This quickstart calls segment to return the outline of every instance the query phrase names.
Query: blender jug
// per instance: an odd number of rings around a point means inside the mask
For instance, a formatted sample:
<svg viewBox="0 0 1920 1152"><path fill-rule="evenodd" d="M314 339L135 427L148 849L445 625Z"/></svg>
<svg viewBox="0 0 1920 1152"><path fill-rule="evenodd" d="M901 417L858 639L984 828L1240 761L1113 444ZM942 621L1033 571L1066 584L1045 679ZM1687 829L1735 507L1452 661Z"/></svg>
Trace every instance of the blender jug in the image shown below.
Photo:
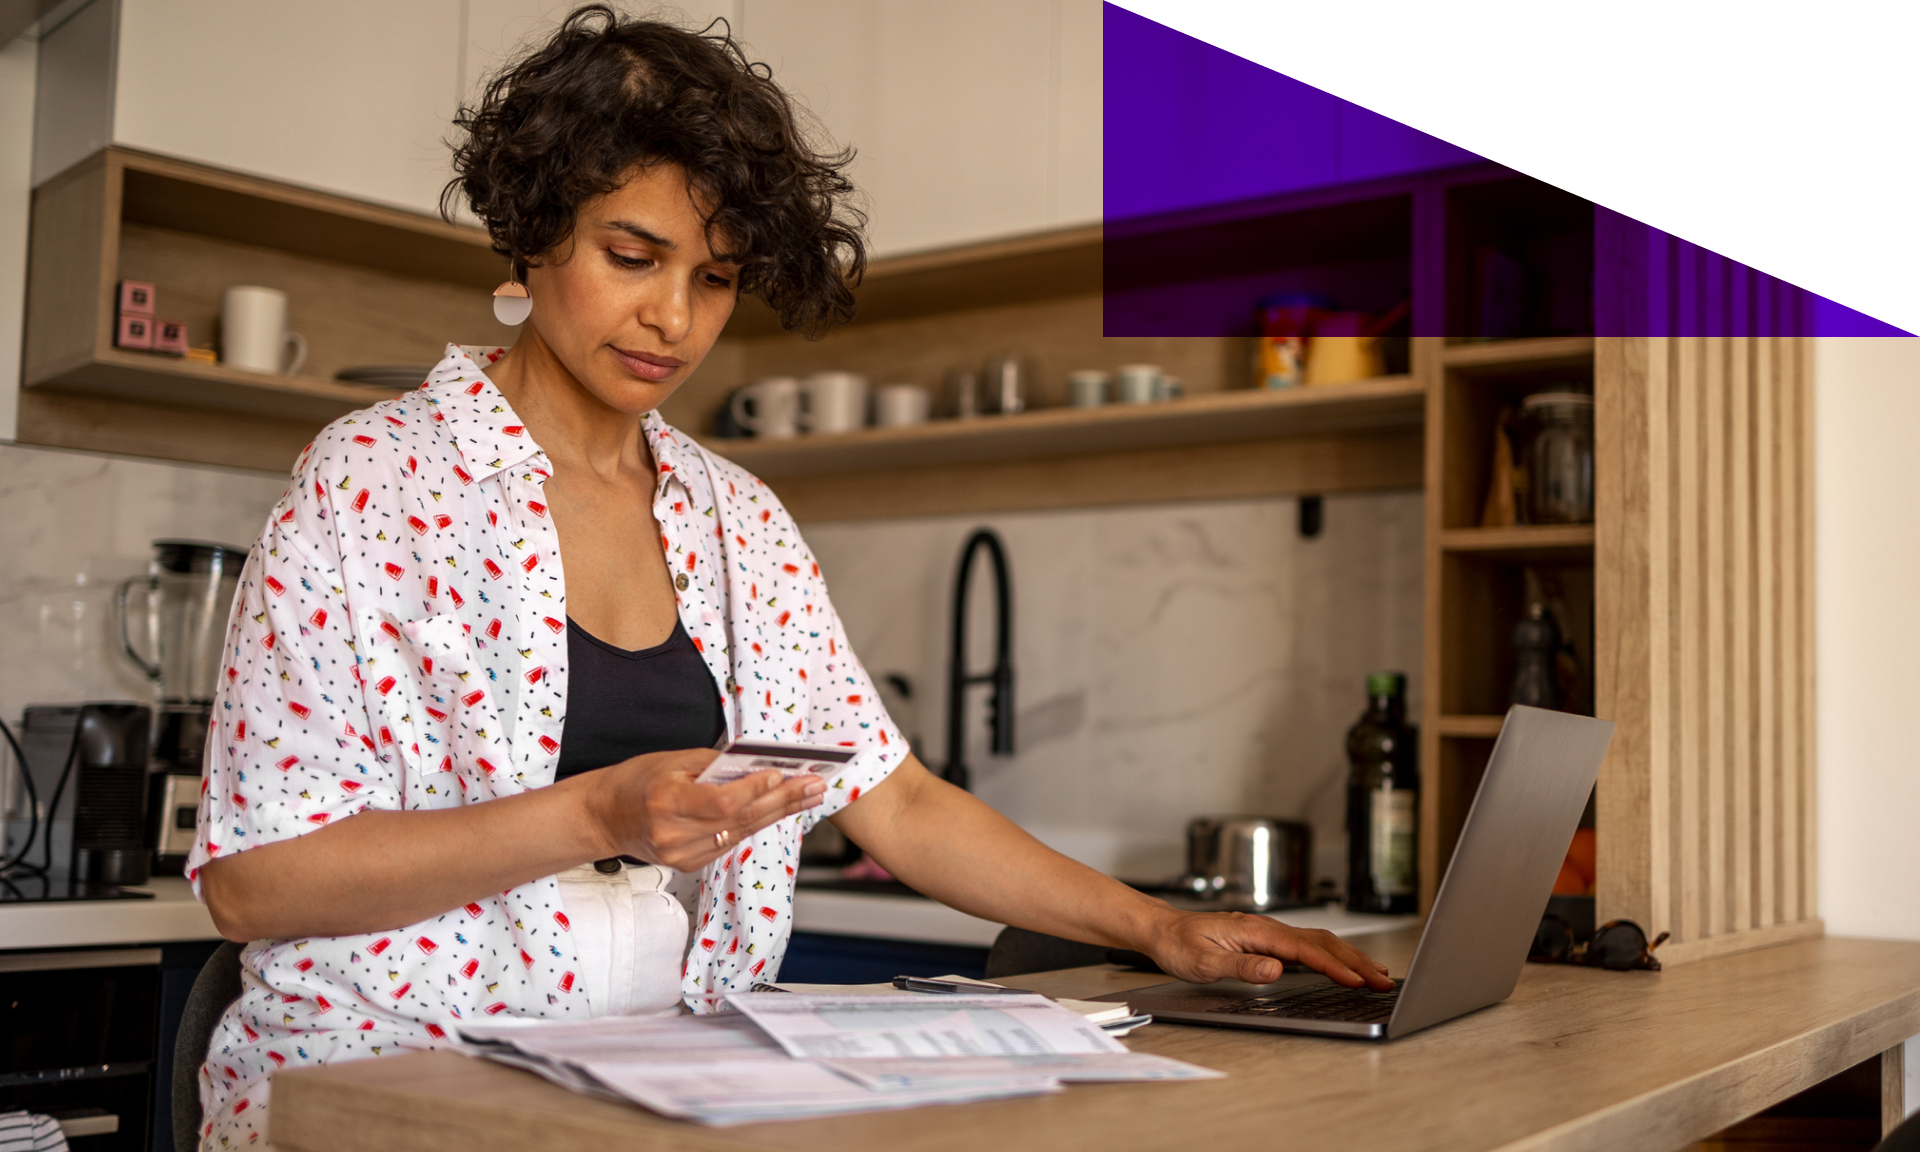
<svg viewBox="0 0 1920 1152"><path fill-rule="evenodd" d="M166 770L198 774L228 620L246 551L227 546L197 541L161 539L153 541L154 553L147 575L125 581L119 588L117 605L123 649L154 684L159 699L152 748L154 760Z"/></svg>

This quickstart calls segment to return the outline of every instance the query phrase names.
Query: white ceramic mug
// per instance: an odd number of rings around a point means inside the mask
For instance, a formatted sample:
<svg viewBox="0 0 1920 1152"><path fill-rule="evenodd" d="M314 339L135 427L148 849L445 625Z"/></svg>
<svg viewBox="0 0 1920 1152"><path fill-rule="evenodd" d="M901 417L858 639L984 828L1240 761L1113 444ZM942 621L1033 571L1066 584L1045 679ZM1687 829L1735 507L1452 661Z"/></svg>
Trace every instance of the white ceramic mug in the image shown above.
<svg viewBox="0 0 1920 1152"><path fill-rule="evenodd" d="M1077 408L1091 408L1106 405L1108 398L1109 377L1106 372L1095 370L1078 370L1067 373L1070 405Z"/></svg>
<svg viewBox="0 0 1920 1152"><path fill-rule="evenodd" d="M874 397L874 424L884 427L899 427L919 424L928 420L931 409L932 396L928 389L909 383L895 383L878 388Z"/></svg>
<svg viewBox="0 0 1920 1152"><path fill-rule="evenodd" d="M221 323L222 362L234 367L261 373L293 375L298 373L307 358L308 344L303 336L287 329L287 297L284 292L267 287L243 285L226 288L222 298Z"/></svg>
<svg viewBox="0 0 1920 1152"><path fill-rule="evenodd" d="M862 428L866 425L868 385L867 377L856 373L836 371L824 371L808 376L801 383L799 424L805 431L817 434L845 433Z"/></svg>
<svg viewBox="0 0 1920 1152"><path fill-rule="evenodd" d="M732 415L737 423L758 438L771 439L793 438L799 434L801 382L793 377L767 377L734 392L731 402Z"/></svg>
<svg viewBox="0 0 1920 1152"><path fill-rule="evenodd" d="M1132 364L1120 366L1117 372L1117 400L1126 404L1145 404L1161 399L1162 373L1158 365Z"/></svg>

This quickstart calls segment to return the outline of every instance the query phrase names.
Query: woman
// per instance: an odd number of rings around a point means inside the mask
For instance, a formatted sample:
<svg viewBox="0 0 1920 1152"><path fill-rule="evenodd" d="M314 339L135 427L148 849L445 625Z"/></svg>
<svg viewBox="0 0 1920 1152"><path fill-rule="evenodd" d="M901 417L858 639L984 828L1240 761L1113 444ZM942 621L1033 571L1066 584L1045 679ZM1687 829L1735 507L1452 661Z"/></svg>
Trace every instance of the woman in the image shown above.
<svg viewBox="0 0 1920 1152"><path fill-rule="evenodd" d="M783 93L723 35L703 36L590 7L572 15L546 45L499 76L462 124L457 185L525 281L533 312L511 352L474 355L452 346L423 389L337 421L310 446L250 558L230 632L191 872L223 935L248 945L245 991L217 1028L202 1078L207 1146L263 1141L268 1074L277 1068L432 1046L475 1014L559 1018L674 1009L775 975L786 943L800 836L824 817L914 888L979 917L1145 952L1180 978L1270 980L1296 958L1351 986L1391 987L1383 969L1334 937L1251 916L1183 914L1050 851L982 803L927 773L881 708L793 522L768 488L664 425L656 408L701 365L743 290L765 298L788 328L816 332L847 316L864 253L839 156L811 150ZM831 782L767 773L720 787L694 781L726 737L841 744L858 754ZM665 888L674 872L700 874L695 928Z"/></svg>

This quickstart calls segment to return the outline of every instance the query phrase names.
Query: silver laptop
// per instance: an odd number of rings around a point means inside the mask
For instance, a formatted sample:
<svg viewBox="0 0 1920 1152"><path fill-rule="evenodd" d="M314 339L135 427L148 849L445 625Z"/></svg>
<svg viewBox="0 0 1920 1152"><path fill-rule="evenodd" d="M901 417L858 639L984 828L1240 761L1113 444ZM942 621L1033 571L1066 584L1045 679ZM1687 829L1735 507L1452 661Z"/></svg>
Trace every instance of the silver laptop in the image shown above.
<svg viewBox="0 0 1920 1152"><path fill-rule="evenodd" d="M1511 995L1614 730L1612 722L1515 705L1507 716L1406 976L1388 993L1345 988L1314 972L1291 974L1272 984L1256 985L1230 980L1207 985L1173 982L1097 998L1124 1002L1157 1020L1240 1028L1375 1039L1399 1037L1501 1001Z"/></svg>

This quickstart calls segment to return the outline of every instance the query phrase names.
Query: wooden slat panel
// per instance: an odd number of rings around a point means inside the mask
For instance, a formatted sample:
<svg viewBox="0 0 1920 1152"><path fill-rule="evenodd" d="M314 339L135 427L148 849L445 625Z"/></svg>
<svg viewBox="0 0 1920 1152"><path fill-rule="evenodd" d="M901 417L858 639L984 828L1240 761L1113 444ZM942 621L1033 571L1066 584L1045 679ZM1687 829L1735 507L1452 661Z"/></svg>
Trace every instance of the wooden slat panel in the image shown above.
<svg viewBox="0 0 1920 1152"><path fill-rule="evenodd" d="M1602 479L1595 547L1596 615L1602 633L1596 668L1599 713L1621 724L1601 787L1600 917L1630 916L1675 936L1664 956L1678 963L1821 933L1814 900L1810 418L1808 342L1795 338L1672 337L1600 341L1596 349L1596 466L1621 470Z"/></svg>
<svg viewBox="0 0 1920 1152"><path fill-rule="evenodd" d="M1674 715L1671 704L1674 688L1674 629L1676 582L1676 547L1671 434L1673 428L1675 341L1666 338L1648 339L1645 410L1647 423L1647 525L1648 573L1644 594L1648 599L1648 648L1645 660L1648 690L1648 840L1654 856L1646 864L1649 887L1649 932L1673 931L1680 904L1674 891L1678 873L1672 849L1679 777L1674 758Z"/></svg>
<svg viewBox="0 0 1920 1152"><path fill-rule="evenodd" d="M1702 935L1718 935L1729 930L1727 915L1729 875L1727 855L1727 702L1728 690L1727 641L1728 501L1726 437L1726 338L1702 338L1702 469L1703 473L1701 619L1705 672L1703 709L1705 813L1702 881L1704 901Z"/></svg>
<svg viewBox="0 0 1920 1152"><path fill-rule="evenodd" d="M1779 840L1777 699L1780 680L1778 661L1778 596L1780 563L1777 532L1779 439L1775 404L1778 392L1776 340L1756 339L1753 395L1755 480L1754 485L1755 618L1754 759L1756 776L1755 841L1756 868L1755 925L1763 928L1781 921L1779 867L1782 857Z"/></svg>
<svg viewBox="0 0 1920 1152"><path fill-rule="evenodd" d="M1802 817L1800 835L1802 902L1802 919L1812 919L1818 915L1817 898L1815 712L1815 617L1814 612L1813 425L1811 342L1795 341L1795 397L1798 416L1794 444L1799 492L1798 534L1795 565L1800 584L1798 610L1800 658L1794 667L1798 688L1800 720L1797 745L1799 782L1802 798Z"/></svg>
<svg viewBox="0 0 1920 1152"><path fill-rule="evenodd" d="M1728 438L1730 593L1728 605L1729 625L1730 694L1727 705L1731 722L1729 734L1731 889L1730 926L1735 931L1754 927L1754 769L1752 724L1753 646L1752 588L1753 579L1751 387L1752 341L1743 338L1730 341L1728 361Z"/></svg>
<svg viewBox="0 0 1920 1152"><path fill-rule="evenodd" d="M1631 918L1656 932L1665 928L1664 895L1651 873L1655 861L1665 859L1663 836L1653 830L1653 811L1664 804L1650 763L1659 746L1651 701L1664 698L1664 676L1657 685L1645 672L1652 663L1651 618L1662 598L1654 587L1652 555L1658 542L1639 529L1647 523L1649 502L1664 499L1665 479L1654 474L1660 454L1649 451L1649 424L1664 427L1665 419L1650 420L1649 408L1659 411L1647 379L1657 353L1647 341L1610 337L1595 341L1595 554L1609 559L1595 568L1595 666L1596 714L1616 721L1616 730L1599 778L1596 823L1605 833L1597 838L1597 902L1609 918Z"/></svg>
<svg viewBox="0 0 1920 1152"><path fill-rule="evenodd" d="M1810 913L1801 830L1809 823L1806 798L1800 784L1801 766L1800 733L1802 719L1799 677L1791 674L1783 678L1781 748L1783 782L1790 799L1789 825L1783 841L1792 854L1788 864L1789 888L1784 919L1801 920ZM1782 640L1783 667L1792 670L1812 654L1802 650L1801 616L1803 571L1798 562L1802 509L1796 436L1788 436L1782 462L1782 512L1780 522L1783 555ZM1802 418L1798 401L1798 364L1790 361L1782 365L1782 428L1799 429Z"/></svg>
<svg viewBox="0 0 1920 1152"><path fill-rule="evenodd" d="M1677 711L1674 722L1675 766L1679 779L1675 855L1678 859L1675 935L1681 941L1698 938L1705 928L1701 886L1696 878L1704 877L1704 779L1701 688L1706 673L1702 639L1701 585L1703 576L1701 442L1702 370L1700 341L1685 336L1676 340L1677 407L1672 446L1675 473L1677 598L1672 639L1678 662L1672 695Z"/></svg>

